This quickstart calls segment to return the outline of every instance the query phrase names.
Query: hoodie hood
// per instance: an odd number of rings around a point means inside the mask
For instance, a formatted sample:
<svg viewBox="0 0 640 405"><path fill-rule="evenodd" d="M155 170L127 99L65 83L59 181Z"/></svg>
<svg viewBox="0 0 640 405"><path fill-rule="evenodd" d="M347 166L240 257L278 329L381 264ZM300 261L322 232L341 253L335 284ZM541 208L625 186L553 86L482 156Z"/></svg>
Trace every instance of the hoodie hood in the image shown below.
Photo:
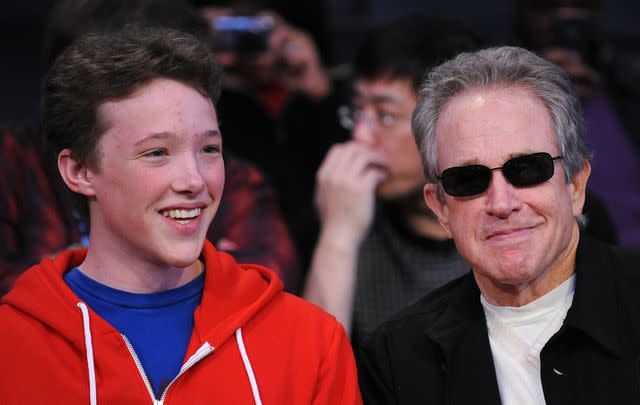
<svg viewBox="0 0 640 405"><path fill-rule="evenodd" d="M194 326L180 372L166 387L160 398L156 398L139 359L127 339L79 299L62 279L65 272L82 263L87 254L85 250L68 251L53 259L48 259L24 273L0 304L0 323L8 329L0 335L0 357L9 372L0 379L0 404L41 403L44 399L73 404L194 404L216 402L227 404L243 403L278 403L307 404L312 403L361 405L354 359L346 334L334 318L310 303L282 291L283 284L274 273L259 266L237 264L231 256L217 251L206 241L202 253L206 268L202 299L194 314Z"/></svg>
<svg viewBox="0 0 640 405"><path fill-rule="evenodd" d="M275 272L258 265L238 265L231 256L223 252L217 252L211 243L206 241L203 253L205 261L205 286L201 304L194 313L195 331L191 344L198 344L207 341L216 349L223 343L264 308L280 295L283 289L283 284ZM196 337L200 338L198 343L193 341Z"/></svg>
<svg viewBox="0 0 640 405"><path fill-rule="evenodd" d="M188 352L192 353L206 341L216 349L273 300L283 288L283 284L274 272L257 265L238 265L230 255L216 251L210 241L206 241L202 253L205 264L205 286L201 303L194 313L195 326ZM68 340L79 349L84 349L83 324L82 314L77 305L81 300L71 291L62 278L64 273L81 264L86 256L86 249L65 251L53 259L45 259L39 264L31 268L19 278L11 291L3 297L2 303L11 306L41 323L51 330ZM92 322L91 329L93 334L119 333L105 321L90 310Z"/></svg>

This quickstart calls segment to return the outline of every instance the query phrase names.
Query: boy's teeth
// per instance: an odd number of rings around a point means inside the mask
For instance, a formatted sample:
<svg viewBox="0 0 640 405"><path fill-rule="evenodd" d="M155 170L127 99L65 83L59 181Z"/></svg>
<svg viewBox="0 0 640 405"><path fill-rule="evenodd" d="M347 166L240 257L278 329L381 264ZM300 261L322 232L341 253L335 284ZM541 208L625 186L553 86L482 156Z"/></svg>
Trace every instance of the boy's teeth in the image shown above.
<svg viewBox="0 0 640 405"><path fill-rule="evenodd" d="M191 219L197 217L201 212L201 208L196 208L191 210L179 210L181 209L173 210L163 211L163 216L175 219Z"/></svg>

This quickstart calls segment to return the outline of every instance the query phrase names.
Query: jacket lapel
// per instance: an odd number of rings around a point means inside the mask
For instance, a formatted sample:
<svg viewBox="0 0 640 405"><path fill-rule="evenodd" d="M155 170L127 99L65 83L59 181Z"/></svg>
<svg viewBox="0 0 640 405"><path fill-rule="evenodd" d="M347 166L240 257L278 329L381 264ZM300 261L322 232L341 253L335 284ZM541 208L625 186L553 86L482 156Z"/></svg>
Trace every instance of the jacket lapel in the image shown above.
<svg viewBox="0 0 640 405"><path fill-rule="evenodd" d="M620 319L615 315L619 313L618 307L620 304L616 295L616 288L613 281L616 275L612 266L612 259L608 251L595 241L581 234L576 257L576 291L572 305L567 314L564 324L568 327L576 328L585 333L609 352L620 356L622 344L619 337L623 334L619 327Z"/></svg>
<svg viewBox="0 0 640 405"><path fill-rule="evenodd" d="M447 404L468 404L472 403L487 404L501 404L484 314L480 301L480 293L471 272L465 277L463 288L452 298L440 317L424 331L427 337L438 344L442 350L444 361L443 367L445 378Z"/></svg>

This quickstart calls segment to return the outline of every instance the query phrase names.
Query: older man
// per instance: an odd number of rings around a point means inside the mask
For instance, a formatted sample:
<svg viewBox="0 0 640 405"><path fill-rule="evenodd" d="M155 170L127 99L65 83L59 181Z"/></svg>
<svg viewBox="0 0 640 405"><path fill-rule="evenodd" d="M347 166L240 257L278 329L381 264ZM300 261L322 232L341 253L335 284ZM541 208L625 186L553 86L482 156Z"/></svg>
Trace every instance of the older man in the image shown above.
<svg viewBox="0 0 640 405"><path fill-rule="evenodd" d="M412 404L422 400L434 404L573 404L638 403L640 396L637 363L640 347L640 300L637 293L640 275L632 270L640 258L581 236L577 220L581 216L587 180L591 170L585 145L580 105L562 69L520 48L504 47L463 54L433 70L422 86L412 125L423 159L428 183L424 189L424 198L471 267L473 272L443 287L382 326L364 349L361 386L367 403Z"/></svg>

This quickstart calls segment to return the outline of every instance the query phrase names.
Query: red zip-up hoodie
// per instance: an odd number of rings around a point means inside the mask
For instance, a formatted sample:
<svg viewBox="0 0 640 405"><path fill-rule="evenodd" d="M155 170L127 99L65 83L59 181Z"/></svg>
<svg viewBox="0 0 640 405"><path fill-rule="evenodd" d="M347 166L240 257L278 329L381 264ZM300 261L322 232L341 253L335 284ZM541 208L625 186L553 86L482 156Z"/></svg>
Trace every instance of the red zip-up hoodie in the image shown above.
<svg viewBox="0 0 640 405"><path fill-rule="evenodd" d="M205 285L201 303L194 313L194 327L181 371L158 401L154 399L151 388L135 354L121 334L80 300L63 281L63 274L83 261L87 250L66 251L53 260L46 259L23 274L0 304L0 405L27 404L270 404L362 404L353 354L343 329L335 319L317 307L282 291L282 283L272 271L253 265L238 265L231 256L218 251L207 241L202 254L205 262Z"/></svg>

